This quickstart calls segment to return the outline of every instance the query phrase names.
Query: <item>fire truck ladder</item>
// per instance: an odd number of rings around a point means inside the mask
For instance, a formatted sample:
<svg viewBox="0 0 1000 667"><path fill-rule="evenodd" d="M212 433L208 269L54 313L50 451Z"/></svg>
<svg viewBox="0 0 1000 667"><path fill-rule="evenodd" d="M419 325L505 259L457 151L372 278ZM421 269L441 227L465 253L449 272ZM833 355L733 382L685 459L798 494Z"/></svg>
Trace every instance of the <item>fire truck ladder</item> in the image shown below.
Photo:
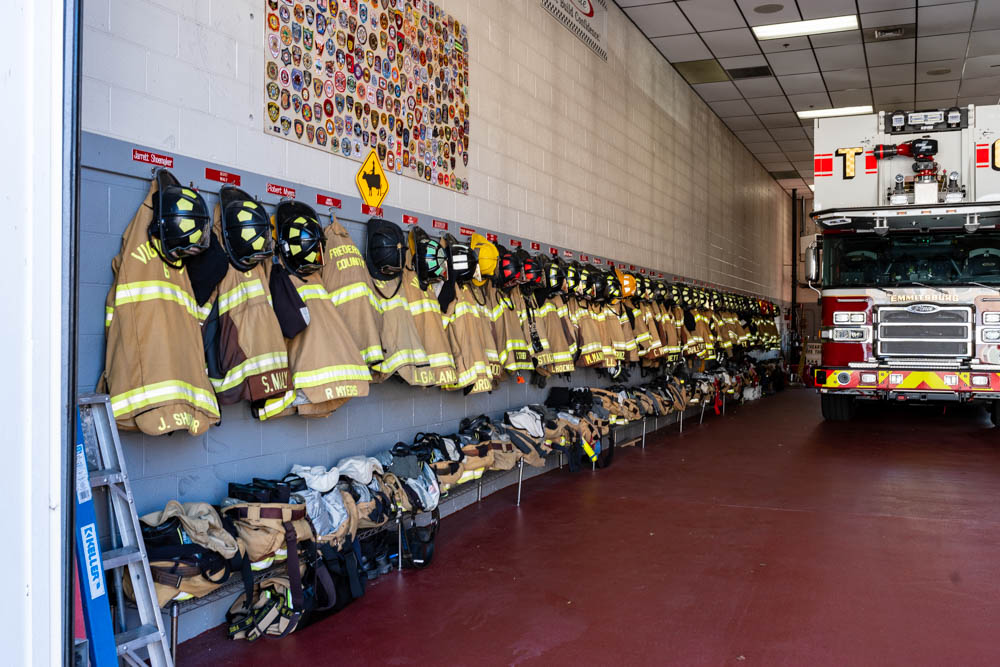
<svg viewBox="0 0 1000 667"><path fill-rule="evenodd" d="M79 397L77 416L75 493L76 497L76 537L81 596L89 641L91 662L98 667L115 666L121 661L128 665L147 665L138 652L145 647L151 667L174 667L164 630L153 582L116 425L108 395L89 394ZM101 551L93 493L103 489L107 508L111 549ZM126 628L122 587L123 569L128 571L141 625L133 628ZM112 572L117 623L112 621L105 572Z"/></svg>

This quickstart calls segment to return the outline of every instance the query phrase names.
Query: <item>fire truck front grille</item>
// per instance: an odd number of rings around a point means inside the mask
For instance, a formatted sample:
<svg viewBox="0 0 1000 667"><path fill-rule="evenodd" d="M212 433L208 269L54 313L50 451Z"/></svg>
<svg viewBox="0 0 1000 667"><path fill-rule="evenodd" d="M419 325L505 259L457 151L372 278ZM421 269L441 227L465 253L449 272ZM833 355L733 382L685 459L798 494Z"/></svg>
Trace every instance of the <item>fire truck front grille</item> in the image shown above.
<svg viewBox="0 0 1000 667"><path fill-rule="evenodd" d="M885 306L878 310L877 353L879 357L971 357L973 344L971 307L963 306L939 306L932 304L916 304L909 306Z"/></svg>

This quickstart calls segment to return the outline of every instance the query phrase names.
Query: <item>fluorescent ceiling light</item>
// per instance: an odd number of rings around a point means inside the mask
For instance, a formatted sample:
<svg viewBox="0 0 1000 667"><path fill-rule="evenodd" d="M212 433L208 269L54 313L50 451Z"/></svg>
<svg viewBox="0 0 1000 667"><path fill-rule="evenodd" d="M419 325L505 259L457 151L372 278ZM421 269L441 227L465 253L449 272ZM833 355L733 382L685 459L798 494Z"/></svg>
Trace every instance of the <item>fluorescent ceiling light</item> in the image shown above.
<svg viewBox="0 0 1000 667"><path fill-rule="evenodd" d="M800 119L808 119L855 115L874 113L872 105L865 105L863 106L842 107L836 108L800 111L796 113Z"/></svg>
<svg viewBox="0 0 1000 667"><path fill-rule="evenodd" d="M815 187L814 184L808 184L809 189L814 192L815 191Z"/></svg>
<svg viewBox="0 0 1000 667"><path fill-rule="evenodd" d="M753 32L758 40L766 40L835 32L858 29L858 20L856 14L842 16L767 25L753 27Z"/></svg>

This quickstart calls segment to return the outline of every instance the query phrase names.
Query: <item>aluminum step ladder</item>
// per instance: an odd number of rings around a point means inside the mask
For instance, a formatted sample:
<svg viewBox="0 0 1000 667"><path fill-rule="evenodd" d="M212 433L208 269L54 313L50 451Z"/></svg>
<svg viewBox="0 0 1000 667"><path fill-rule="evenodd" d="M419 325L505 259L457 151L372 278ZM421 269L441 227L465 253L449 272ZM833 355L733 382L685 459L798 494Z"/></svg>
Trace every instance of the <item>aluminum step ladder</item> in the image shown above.
<svg viewBox="0 0 1000 667"><path fill-rule="evenodd" d="M83 607L91 648L91 661L99 667L110 664L147 665L138 652L145 648L151 667L174 667L166 636L127 472L117 428L108 395L102 394L85 394L78 398L76 457L77 542ZM92 493L101 490L106 501L112 549L102 551L98 542L96 515ZM140 620L138 627L126 628L122 587L122 579L127 570ZM116 618L112 621L104 572L110 572L115 585L112 592L115 596Z"/></svg>

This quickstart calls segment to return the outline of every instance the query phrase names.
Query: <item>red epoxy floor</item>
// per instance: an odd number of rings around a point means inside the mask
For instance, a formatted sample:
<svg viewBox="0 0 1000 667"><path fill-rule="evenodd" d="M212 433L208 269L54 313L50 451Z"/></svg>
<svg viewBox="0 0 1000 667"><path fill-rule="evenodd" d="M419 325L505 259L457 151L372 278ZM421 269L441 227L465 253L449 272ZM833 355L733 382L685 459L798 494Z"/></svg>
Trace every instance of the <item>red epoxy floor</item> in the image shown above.
<svg viewBox="0 0 1000 667"><path fill-rule="evenodd" d="M378 579L363 599L340 613L287 638L248 644L227 641L220 627L180 645L180 666L369 664L552 665L1000 665L1000 431L990 429L985 412L925 407L864 414L851 424L822 423L816 394L795 389L687 427L682 436L672 426L647 440L647 450L623 449L610 470L575 474L559 471L527 482L521 508L514 507L511 488L444 520L432 568Z"/></svg>

